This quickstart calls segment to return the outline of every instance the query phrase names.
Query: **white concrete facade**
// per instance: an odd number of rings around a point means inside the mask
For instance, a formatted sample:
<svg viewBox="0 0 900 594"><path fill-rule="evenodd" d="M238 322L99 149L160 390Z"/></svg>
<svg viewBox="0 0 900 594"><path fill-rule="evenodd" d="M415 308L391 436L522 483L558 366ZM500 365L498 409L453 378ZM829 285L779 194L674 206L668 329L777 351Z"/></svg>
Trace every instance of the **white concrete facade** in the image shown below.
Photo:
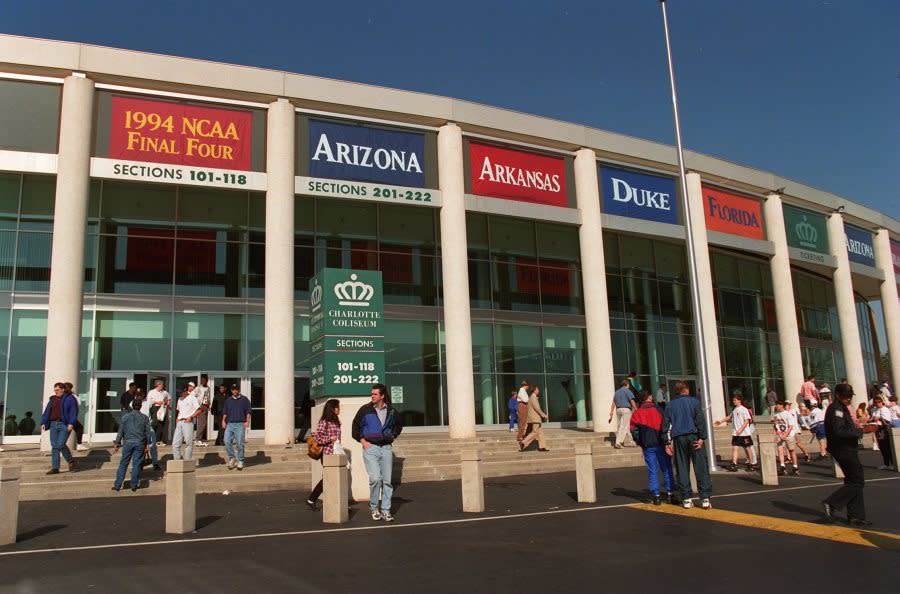
<svg viewBox="0 0 900 594"><path fill-rule="evenodd" d="M451 438L468 439L475 437L476 413L467 246L466 211L479 210L491 215L578 225L582 292L584 303L583 321L572 315L572 325L584 324L590 375L590 399L595 432L610 431L606 415L615 385L605 257L603 247L604 230L597 160L674 177L671 147L579 126L445 98L227 65L0 35L0 64L14 65L10 73L29 69L35 75L70 73L82 68L106 83L126 85L138 95L143 88L215 100L254 101L268 108L266 132L265 374L266 442L274 445L290 442L294 432L295 321L298 305L294 297L295 107L314 107L345 118L360 117L380 121L396 116L395 126L414 125L437 131L437 184L442 200L439 214L442 299L440 313L446 348L446 418ZM736 192L768 196L764 204L766 237L775 250L768 262L774 290L778 335L787 399L795 395L803 381L803 362L791 267L821 272L791 258L784 227L782 196L768 189L784 185L791 201L823 215L844 203L852 224L875 230L876 263L888 280L880 283L895 388L900 370L900 308L890 252L891 238L900 238L900 223L879 212L774 175L688 152L686 164L694 170L688 177L701 295L702 336L708 355L713 415L720 419L726 409L709 246L702 205L701 184L708 179L731 184ZM78 376L83 303L84 255L96 84L88 77L67 75L63 86L58 155L46 155L43 173L57 173L54 237L49 288L44 398L55 381L75 381ZM562 151L574 164L575 205L564 208L485 198L474 209L467 191L464 134L479 135L526 150ZM841 214L829 214L828 229L832 255L838 263L833 275L847 376L861 394L866 383L854 302L854 273L846 255ZM617 232L674 240L655 223L630 218L636 228ZM486 384L478 386L481 405L493 409L491 398L505 399L506 391L486 395ZM35 161L31 155L16 153L0 165ZM9 301L34 307L14 294ZM541 314L535 314L529 324L541 325ZM15 165L5 165L6 171L26 171Z"/></svg>

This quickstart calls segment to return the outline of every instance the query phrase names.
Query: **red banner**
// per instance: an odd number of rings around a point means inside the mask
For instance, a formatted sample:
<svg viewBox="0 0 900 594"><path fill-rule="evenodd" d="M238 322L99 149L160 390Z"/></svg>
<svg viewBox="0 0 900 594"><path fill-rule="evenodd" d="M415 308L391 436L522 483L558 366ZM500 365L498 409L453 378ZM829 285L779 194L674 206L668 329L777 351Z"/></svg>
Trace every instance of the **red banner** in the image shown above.
<svg viewBox="0 0 900 594"><path fill-rule="evenodd" d="M548 265L545 259L544 265L539 268L536 260L527 258L517 258L515 263L516 279L516 292L537 295L540 291L544 296L568 297L572 295L572 271L568 268L566 263L562 263L562 267L555 267L552 263Z"/></svg>
<svg viewBox="0 0 900 594"><path fill-rule="evenodd" d="M704 207L707 229L756 239L764 240L763 222L760 201L703 186L702 190Z"/></svg>
<svg viewBox="0 0 900 594"><path fill-rule="evenodd" d="M567 206L564 163L562 158L551 157L479 144L470 143L470 155L472 192L477 195L494 197L563 207Z"/></svg>
<svg viewBox="0 0 900 594"><path fill-rule="evenodd" d="M109 158L115 159L238 170L250 170L252 117L250 112L114 96L112 102Z"/></svg>

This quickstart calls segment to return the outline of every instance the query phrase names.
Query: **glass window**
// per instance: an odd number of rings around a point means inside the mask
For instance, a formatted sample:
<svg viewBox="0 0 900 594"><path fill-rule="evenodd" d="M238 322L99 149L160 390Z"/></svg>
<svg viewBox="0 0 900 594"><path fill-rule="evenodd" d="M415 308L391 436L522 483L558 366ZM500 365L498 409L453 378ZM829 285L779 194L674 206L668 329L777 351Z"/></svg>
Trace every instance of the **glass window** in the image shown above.
<svg viewBox="0 0 900 594"><path fill-rule="evenodd" d="M173 369L182 370L235 370L241 368L239 361L243 320L241 315L227 314L175 314L174 321Z"/></svg>
<svg viewBox="0 0 900 594"><path fill-rule="evenodd" d="M59 126L62 85L37 83L11 80L0 80L0 105L4 106L0 113L0 148L9 150L45 153L56 153Z"/></svg>
<svg viewBox="0 0 900 594"><path fill-rule="evenodd" d="M466 217L468 257L475 259L489 259L489 249L487 215L482 214L467 212Z"/></svg>
<svg viewBox="0 0 900 594"><path fill-rule="evenodd" d="M16 256L15 287L16 291L40 291L45 292L49 290L50 267L52 246L52 233L27 233L19 232L18 237Z"/></svg>
<svg viewBox="0 0 900 594"><path fill-rule="evenodd" d="M404 320L385 320L385 357L386 371L390 373L404 372L417 373L440 372L440 367L438 349L437 322Z"/></svg>
<svg viewBox="0 0 900 594"><path fill-rule="evenodd" d="M316 200L313 198L308 198L297 196L295 198L295 236L298 238L313 238L316 221L315 216ZM263 216L265 211L263 205Z"/></svg>
<svg viewBox="0 0 900 594"><path fill-rule="evenodd" d="M714 276L714 281L717 288L740 288L740 282L736 260L732 256L713 251L712 256L712 260Z"/></svg>
<svg viewBox="0 0 900 594"><path fill-rule="evenodd" d="M660 278L664 278L676 280L683 282L687 282L687 273L686 250L685 246L658 242L655 242L655 249L656 275Z"/></svg>
<svg viewBox="0 0 900 594"><path fill-rule="evenodd" d="M295 362L295 369L308 371L311 367L311 351L309 327L309 317L295 317L294 328L295 348L294 346Z"/></svg>
<svg viewBox="0 0 900 594"><path fill-rule="evenodd" d="M543 262L545 258L553 261L567 263L580 263L579 233L578 227L546 223L537 223L537 237L539 248L539 256Z"/></svg>
<svg viewBox="0 0 900 594"><path fill-rule="evenodd" d="M387 383L389 391L400 390L402 394L402 402L394 403L405 426L442 425L441 410L442 391L440 374L402 373L387 373Z"/></svg>
<svg viewBox="0 0 900 594"><path fill-rule="evenodd" d="M604 233L603 238L603 243L605 266L607 271L616 273L620 271L619 256L619 252L618 235L611 233Z"/></svg>
<svg viewBox="0 0 900 594"><path fill-rule="evenodd" d="M543 356L540 332L540 327L534 326L497 324L494 328L496 365L499 373L513 374L520 376L520 380L528 379L527 375L544 373Z"/></svg>
<svg viewBox="0 0 900 594"><path fill-rule="evenodd" d="M491 250L493 256L503 255L516 256L536 257L535 234L534 223L530 221L500 217L489 217L490 227Z"/></svg>
<svg viewBox="0 0 900 594"><path fill-rule="evenodd" d="M493 262L493 300L495 309L521 311L540 311L540 301L539 270L536 265L531 265L521 261L515 263Z"/></svg>
<svg viewBox="0 0 900 594"><path fill-rule="evenodd" d="M435 224L434 215L435 211L429 208L414 208L407 206L380 205L380 250L385 251L416 252L433 255L435 250Z"/></svg>
<svg viewBox="0 0 900 594"><path fill-rule="evenodd" d="M129 230L119 236L102 235L99 239L98 270L97 291L102 293L170 295L172 291L175 244L172 231L144 229L139 231L143 235L131 235ZM156 237L146 236L151 233L157 233Z"/></svg>
<svg viewBox="0 0 900 594"><path fill-rule="evenodd" d="M295 299L309 299L309 283L316 273L316 251L311 244L307 246L294 246ZM251 255L255 254L255 262L251 261L251 269L258 278L260 287L264 286L265 255L264 247L260 246L258 250L253 250ZM262 292L256 296L263 297Z"/></svg>
<svg viewBox="0 0 900 594"><path fill-rule="evenodd" d="M547 374L542 394L544 398L542 405L547 413L551 422L582 422L591 419L589 388L589 375L555 375Z"/></svg>
<svg viewBox="0 0 900 594"><path fill-rule="evenodd" d="M620 236L620 253L621 267L623 271L639 271L652 273L655 266L652 247L653 243L650 239L642 238L631 236Z"/></svg>
<svg viewBox="0 0 900 594"><path fill-rule="evenodd" d="M491 309L492 301L491 263L483 260L470 260L468 262L468 272L470 299L470 307L477 309Z"/></svg>
<svg viewBox="0 0 900 594"><path fill-rule="evenodd" d="M588 366L587 353L584 347L584 330L577 328L544 327L543 330L546 372L573 375L588 373Z"/></svg>
<svg viewBox="0 0 900 594"><path fill-rule="evenodd" d="M171 329L172 314L114 311L98 311L96 315L95 336L95 358L98 370L170 370Z"/></svg>
<svg viewBox="0 0 900 594"><path fill-rule="evenodd" d="M542 311L547 312L575 314L583 313L584 309L582 297L581 276L580 272L573 264L556 267L549 264L547 260L543 260L540 269L540 287Z"/></svg>
<svg viewBox="0 0 900 594"><path fill-rule="evenodd" d="M477 324L472 324L472 340L473 366L474 372L484 374L494 372L493 355L493 330L491 324Z"/></svg>
<svg viewBox="0 0 900 594"><path fill-rule="evenodd" d="M265 339L265 324L263 315L246 315L247 324L246 335L246 340L241 343L246 352L240 358L240 368L255 371L263 371L265 368L265 361L264 357L265 351L264 343ZM295 335L295 344L298 339ZM244 360L246 360L246 365L243 364ZM306 340L308 341L308 330Z"/></svg>
<svg viewBox="0 0 900 594"><path fill-rule="evenodd" d="M104 225L103 231L109 233L119 233L119 224L132 224L131 234L140 235L142 230L155 227L172 227L175 220L176 204L176 187L166 185L147 185L104 181L101 208L101 219Z"/></svg>
<svg viewBox="0 0 900 594"><path fill-rule="evenodd" d="M15 259L15 254L16 234L14 231L6 232L0 231L0 290L4 291L8 291L12 290Z"/></svg>
<svg viewBox="0 0 900 594"><path fill-rule="evenodd" d="M19 230L44 231L52 231L55 200L55 191L56 181L55 177L28 175L23 176L21 211Z"/></svg>
<svg viewBox="0 0 900 594"><path fill-rule="evenodd" d="M342 200L329 200L317 200L316 229L319 247L334 247L341 248L350 247L351 242L355 249L376 250L377 210L377 204Z"/></svg>
<svg viewBox="0 0 900 594"><path fill-rule="evenodd" d="M24 419L28 411L32 413L31 417L35 422L34 435L40 435L40 422L42 411L43 372L38 373L7 373L6 403L5 401L4 421L11 415L15 415L17 423ZM11 434L6 431L6 435Z"/></svg>
<svg viewBox="0 0 900 594"><path fill-rule="evenodd" d="M474 373L475 409L476 424L492 424L505 422L509 421L507 402L510 394L504 391L498 397L494 374L480 373Z"/></svg>
<svg viewBox="0 0 900 594"><path fill-rule="evenodd" d="M248 196L247 192L212 189L184 186L179 188L178 213L179 230L183 228L208 229L213 229L225 231L244 231L248 225Z"/></svg>
<svg viewBox="0 0 900 594"><path fill-rule="evenodd" d="M176 243L175 274L175 293L181 295L238 297L241 293L240 282L244 274L241 250L242 246L238 243L203 241L192 241L180 239Z"/></svg>
<svg viewBox="0 0 900 594"><path fill-rule="evenodd" d="M11 338L9 364L9 370L43 370L46 343L47 321L47 312L34 310L15 310L12 317ZM39 387L36 393L42 392Z"/></svg>
<svg viewBox="0 0 900 594"><path fill-rule="evenodd" d="M21 177L16 174L0 174L0 229L16 229L19 211L19 200Z"/></svg>
<svg viewBox="0 0 900 594"><path fill-rule="evenodd" d="M396 252L381 252L379 256L379 268L382 272L384 303L396 303L414 305L434 306L438 300L439 280L436 274L435 258L428 256L423 256L414 251L400 252L401 248L395 247Z"/></svg>

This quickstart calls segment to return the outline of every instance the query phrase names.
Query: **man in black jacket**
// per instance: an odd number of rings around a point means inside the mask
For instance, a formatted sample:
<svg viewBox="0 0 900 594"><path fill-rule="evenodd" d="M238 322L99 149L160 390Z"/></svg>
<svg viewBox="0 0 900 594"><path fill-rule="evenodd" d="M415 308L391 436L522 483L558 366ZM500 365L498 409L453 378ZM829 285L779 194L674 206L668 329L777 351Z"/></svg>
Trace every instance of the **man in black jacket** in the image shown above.
<svg viewBox="0 0 900 594"><path fill-rule="evenodd" d="M822 502L826 522L834 522L834 511L846 507L849 525L859 527L872 525L865 518L864 495L864 472L858 456L858 440L862 437L863 431L855 421L855 416L849 406L854 394L852 386L848 384L838 384L834 389L835 401L827 409L824 422L827 442L827 450L839 465L845 476L844 485Z"/></svg>

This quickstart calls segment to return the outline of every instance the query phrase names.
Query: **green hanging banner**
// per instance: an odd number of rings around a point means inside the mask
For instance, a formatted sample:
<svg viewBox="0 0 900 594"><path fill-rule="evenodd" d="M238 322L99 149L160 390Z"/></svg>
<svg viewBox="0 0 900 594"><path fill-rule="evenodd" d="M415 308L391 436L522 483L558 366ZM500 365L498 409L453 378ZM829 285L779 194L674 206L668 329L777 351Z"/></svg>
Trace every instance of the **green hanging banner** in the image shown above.
<svg viewBox="0 0 900 594"><path fill-rule="evenodd" d="M345 396L369 396L373 383L384 383L384 325L382 275L380 271L371 271L325 268L310 280L310 338L313 357L310 377L311 395L314 399Z"/></svg>
<svg viewBox="0 0 900 594"><path fill-rule="evenodd" d="M784 204L783 209L786 235L788 246L821 254L829 254L829 247L826 221L825 216L800 209Z"/></svg>

